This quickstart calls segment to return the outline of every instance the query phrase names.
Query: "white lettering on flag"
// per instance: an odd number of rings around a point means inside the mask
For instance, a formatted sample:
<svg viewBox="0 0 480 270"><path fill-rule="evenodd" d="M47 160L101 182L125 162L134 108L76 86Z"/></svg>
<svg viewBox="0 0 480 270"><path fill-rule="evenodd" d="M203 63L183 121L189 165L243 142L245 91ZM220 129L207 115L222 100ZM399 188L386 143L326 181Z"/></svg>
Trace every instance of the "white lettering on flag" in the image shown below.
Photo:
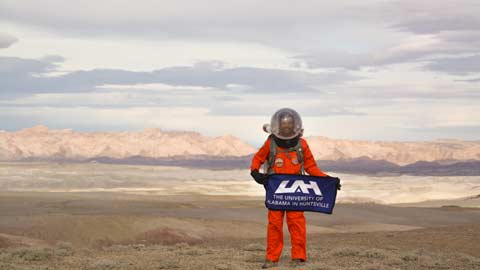
<svg viewBox="0 0 480 270"><path fill-rule="evenodd" d="M311 180L309 184L306 183L302 180L295 180L295 181L290 187L286 187L290 180L285 180L281 182L279 186L275 192L275 194L286 193L292 193L301 192L305 194L309 194L309 189L312 189L316 195L323 196L316 182L312 181Z"/></svg>

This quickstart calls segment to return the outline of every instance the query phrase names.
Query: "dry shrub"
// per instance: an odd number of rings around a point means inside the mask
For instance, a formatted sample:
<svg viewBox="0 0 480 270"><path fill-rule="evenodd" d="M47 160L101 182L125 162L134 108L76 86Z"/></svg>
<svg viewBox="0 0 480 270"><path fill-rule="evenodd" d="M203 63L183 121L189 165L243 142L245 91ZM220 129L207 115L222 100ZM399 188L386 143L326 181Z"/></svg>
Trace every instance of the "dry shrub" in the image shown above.
<svg viewBox="0 0 480 270"><path fill-rule="evenodd" d="M395 257L390 257L385 261L385 265L386 264L390 266L398 266L404 264L404 261L397 256L393 256Z"/></svg>
<svg viewBox="0 0 480 270"><path fill-rule="evenodd" d="M77 253L81 256L87 257L92 256L95 252L92 250L88 248L81 248L77 250Z"/></svg>
<svg viewBox="0 0 480 270"><path fill-rule="evenodd" d="M168 250L169 248L168 246L160 245L149 245L151 246L146 246L146 249L149 250L164 251Z"/></svg>
<svg viewBox="0 0 480 270"><path fill-rule="evenodd" d="M103 249L105 247L109 247L115 244L117 244L113 240L107 237L103 238L96 239L94 240L93 245L96 249Z"/></svg>
<svg viewBox="0 0 480 270"><path fill-rule="evenodd" d="M181 243L177 243L173 246L177 249L185 249L190 247L190 245L188 243L184 242L179 242Z"/></svg>
<svg viewBox="0 0 480 270"><path fill-rule="evenodd" d="M59 269L57 268L52 268L52 266L44 265L34 265L36 266L28 265L9 264L5 264L0 263L0 270L46 270Z"/></svg>
<svg viewBox="0 0 480 270"><path fill-rule="evenodd" d="M118 269L124 266L126 264L123 262L110 259L100 258L102 259L98 259L90 263L89 268L89 269L102 270L114 269Z"/></svg>
<svg viewBox="0 0 480 270"><path fill-rule="evenodd" d="M74 252L72 244L69 242L68 242L61 241L56 244L54 252L55 255L58 256L62 257L69 256L73 255Z"/></svg>
<svg viewBox="0 0 480 270"><path fill-rule="evenodd" d="M479 269L480 267L480 258L476 257L466 254L460 253L456 253L458 254L454 254L454 255L460 262L473 265L478 267Z"/></svg>
<svg viewBox="0 0 480 270"><path fill-rule="evenodd" d="M408 253L406 254L402 254L400 258L404 261L409 262L413 262L418 261L419 257L418 255L412 253Z"/></svg>
<svg viewBox="0 0 480 270"><path fill-rule="evenodd" d="M243 270L247 269L243 266L229 263L222 263L215 265L216 266L212 269L219 270Z"/></svg>
<svg viewBox="0 0 480 270"><path fill-rule="evenodd" d="M204 253L203 249L195 248L196 247L191 247L191 248L181 251L180 255L197 256L204 254Z"/></svg>
<svg viewBox="0 0 480 270"><path fill-rule="evenodd" d="M133 247L129 245L123 245L116 244L106 247L103 248L104 251L117 252L123 252L131 250Z"/></svg>
<svg viewBox="0 0 480 270"><path fill-rule="evenodd" d="M313 263L313 265L312 263L308 269L321 270L337 270L340 268L332 266L323 264L324 263Z"/></svg>
<svg viewBox="0 0 480 270"><path fill-rule="evenodd" d="M60 241L56 243L55 247L59 249L73 249L73 247L72 243L64 241Z"/></svg>
<svg viewBox="0 0 480 270"><path fill-rule="evenodd" d="M139 235L132 240L114 241L107 237L94 240L94 247L98 249L108 249L113 246L129 246L137 250L141 250L146 248L146 246L157 245L173 245L181 243L192 244L198 244L202 242L202 240L197 238L192 237L185 233L181 231L176 230L169 228L160 228L156 229L150 230Z"/></svg>
<svg viewBox="0 0 480 270"><path fill-rule="evenodd" d="M358 248L348 247L340 247L342 248L337 248L332 251L332 254L335 256L343 257L352 256L358 256L361 252L362 250Z"/></svg>
<svg viewBox="0 0 480 270"><path fill-rule="evenodd" d="M178 243L196 244L201 242L201 240L197 238L192 237L185 233L180 231L169 228L157 228L159 229L150 230L145 232L141 235L137 237L137 241L141 241L149 245L153 245L160 244L170 245Z"/></svg>
<svg viewBox="0 0 480 270"><path fill-rule="evenodd" d="M73 254L73 250L61 249L57 249L55 250L54 251L54 255L58 257L63 257L72 256Z"/></svg>
<svg viewBox="0 0 480 270"><path fill-rule="evenodd" d="M397 270L397 268L393 268L384 266L382 264L378 263L370 263L366 265L365 265L360 269L365 270Z"/></svg>
<svg viewBox="0 0 480 270"><path fill-rule="evenodd" d="M0 236L0 248L6 248L11 246L12 244L7 238L3 237Z"/></svg>
<svg viewBox="0 0 480 270"><path fill-rule="evenodd" d="M243 250L246 251L265 251L265 247L262 245L258 243L251 243L253 244L249 244L243 247Z"/></svg>
<svg viewBox="0 0 480 270"><path fill-rule="evenodd" d="M372 249L363 250L365 251L360 252L359 256L368 258L381 259L390 258L394 257L389 253L384 250L375 248L370 248Z"/></svg>
<svg viewBox="0 0 480 270"><path fill-rule="evenodd" d="M12 257L20 259L26 261L43 261L50 260L53 256L53 251L52 249L42 248L41 249L37 248L20 248L12 251L11 254Z"/></svg>
<svg viewBox="0 0 480 270"><path fill-rule="evenodd" d="M259 263L264 262L265 258L264 255L260 256L254 254L250 254L246 257L245 261L248 262L255 263Z"/></svg>
<svg viewBox="0 0 480 270"><path fill-rule="evenodd" d="M227 264L219 264L215 266L215 269L218 270L230 270L231 268L231 266Z"/></svg>
<svg viewBox="0 0 480 270"><path fill-rule="evenodd" d="M136 250L143 250L147 247L143 244L134 244L130 246L132 247L132 248Z"/></svg>
<svg viewBox="0 0 480 270"><path fill-rule="evenodd" d="M178 268L180 267L178 262L177 261L165 260L166 261L162 261L157 264L157 268L160 269L173 269Z"/></svg>
<svg viewBox="0 0 480 270"><path fill-rule="evenodd" d="M18 270L18 268L11 264L4 263L0 262L0 270Z"/></svg>

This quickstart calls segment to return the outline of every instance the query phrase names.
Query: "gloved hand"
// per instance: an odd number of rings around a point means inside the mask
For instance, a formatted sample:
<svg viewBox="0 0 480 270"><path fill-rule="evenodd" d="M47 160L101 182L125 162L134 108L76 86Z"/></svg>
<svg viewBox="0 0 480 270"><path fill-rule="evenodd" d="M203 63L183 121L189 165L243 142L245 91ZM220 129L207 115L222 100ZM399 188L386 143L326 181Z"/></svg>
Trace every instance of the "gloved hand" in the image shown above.
<svg viewBox="0 0 480 270"><path fill-rule="evenodd" d="M336 188L337 190L341 190L341 188L340 179L337 177L335 177L327 175L327 176L338 180L336 183Z"/></svg>
<svg viewBox="0 0 480 270"><path fill-rule="evenodd" d="M267 174L259 173L259 171L257 170L252 170L251 173L251 175L257 183L264 185L267 183L269 175Z"/></svg>

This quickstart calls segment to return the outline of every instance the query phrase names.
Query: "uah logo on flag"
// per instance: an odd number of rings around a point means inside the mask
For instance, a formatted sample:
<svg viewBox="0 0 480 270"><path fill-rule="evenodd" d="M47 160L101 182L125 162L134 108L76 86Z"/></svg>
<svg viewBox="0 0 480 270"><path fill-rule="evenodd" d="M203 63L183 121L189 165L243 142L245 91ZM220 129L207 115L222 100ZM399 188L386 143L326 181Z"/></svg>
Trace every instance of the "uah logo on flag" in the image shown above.
<svg viewBox="0 0 480 270"><path fill-rule="evenodd" d="M269 176L268 183L264 185L266 192L265 204L268 209L277 210L285 210L310 211L331 214L333 210L335 203L337 191L337 184L340 179L328 176L322 177L303 175L279 174L274 174Z"/></svg>

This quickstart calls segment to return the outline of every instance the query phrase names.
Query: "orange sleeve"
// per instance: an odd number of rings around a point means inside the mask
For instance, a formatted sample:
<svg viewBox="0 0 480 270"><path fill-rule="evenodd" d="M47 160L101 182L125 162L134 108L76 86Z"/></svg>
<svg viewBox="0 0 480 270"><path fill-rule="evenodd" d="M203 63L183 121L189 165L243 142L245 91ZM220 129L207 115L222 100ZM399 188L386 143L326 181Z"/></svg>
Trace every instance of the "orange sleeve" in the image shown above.
<svg viewBox="0 0 480 270"><path fill-rule="evenodd" d="M263 145L254 156L252 160L251 167L251 171L256 170L254 169L259 170L261 166L265 161L268 157L270 150L270 142L269 138L268 138Z"/></svg>
<svg viewBox="0 0 480 270"><path fill-rule="evenodd" d="M306 172L310 175L315 176L326 176L328 175L319 169L311 151L307 143L304 139L301 139L303 149L304 153L304 168Z"/></svg>

